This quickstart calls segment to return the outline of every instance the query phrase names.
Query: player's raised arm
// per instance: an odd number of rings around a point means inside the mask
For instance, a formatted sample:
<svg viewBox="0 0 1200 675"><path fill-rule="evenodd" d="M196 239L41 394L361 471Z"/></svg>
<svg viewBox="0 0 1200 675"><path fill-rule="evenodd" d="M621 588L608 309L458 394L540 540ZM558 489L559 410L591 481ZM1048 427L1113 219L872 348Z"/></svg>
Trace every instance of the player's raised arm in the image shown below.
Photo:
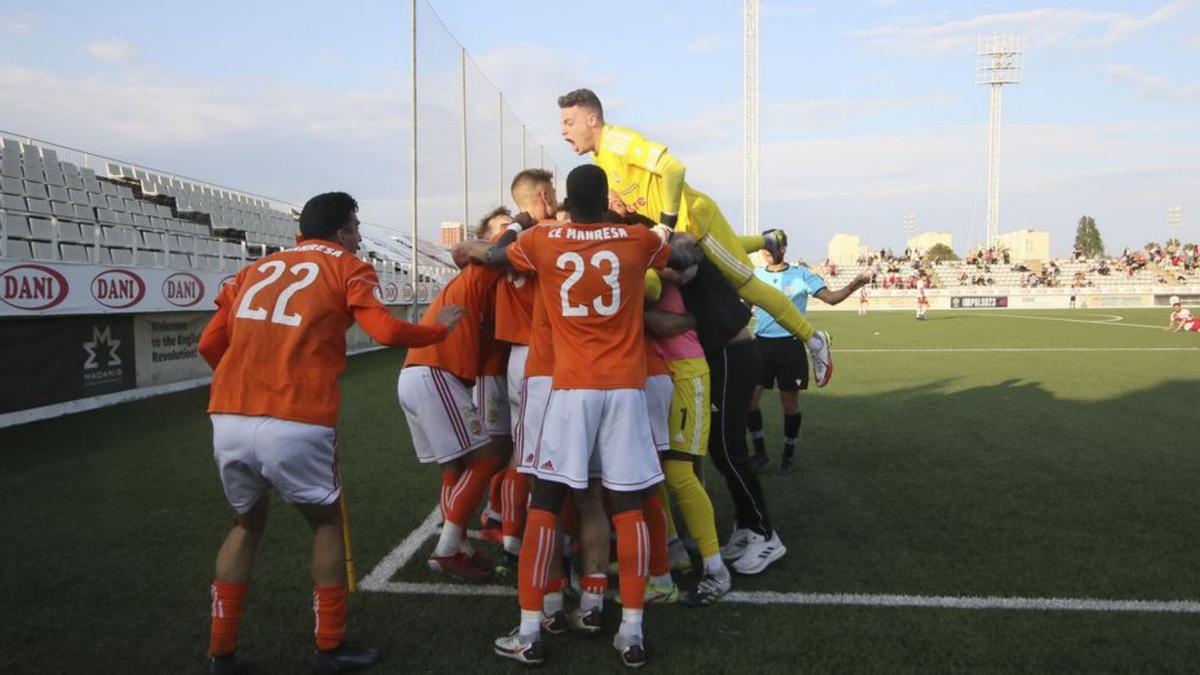
<svg viewBox="0 0 1200 675"><path fill-rule="evenodd" d="M867 273L862 273L844 287L835 291L823 288L812 295L828 305L835 305L839 304L850 296L856 291L870 282L870 275Z"/></svg>

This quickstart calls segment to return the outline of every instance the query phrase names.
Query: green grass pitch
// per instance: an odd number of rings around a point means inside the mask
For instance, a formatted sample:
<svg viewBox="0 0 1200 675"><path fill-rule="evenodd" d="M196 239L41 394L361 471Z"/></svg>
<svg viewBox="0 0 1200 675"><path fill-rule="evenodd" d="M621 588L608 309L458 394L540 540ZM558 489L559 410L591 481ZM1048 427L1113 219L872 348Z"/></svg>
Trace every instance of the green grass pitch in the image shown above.
<svg viewBox="0 0 1200 675"><path fill-rule="evenodd" d="M910 312L814 313L811 318L834 335L836 377L829 389L805 393L798 470L788 477L774 473L780 441L779 405L770 392L764 399L773 463L764 474L769 508L790 553L761 577L735 580L735 591L1200 601L1200 448L1195 432L1200 391L1200 335L1163 333L1167 309L1150 310L933 312L921 323ZM200 389L0 431L0 489L4 502L0 673L203 673L213 558L231 520L212 464L206 389ZM653 672L706 673L1184 673L1200 671L1200 614L736 604L721 603L709 608L651 607L645 619ZM343 382L344 408L339 430L357 567L363 577L425 519L438 497L437 469L417 464L394 392L401 352L383 351L353 358ZM515 598L361 592L351 600L350 640L383 648L385 661L373 672L518 672L491 654L490 641L516 624ZM311 647L309 533L299 516L277 500L249 594L238 650L263 673L306 672ZM621 669L607 638L549 637L546 672L616 672ZM707 467L722 536L729 531L731 509L718 473ZM395 579L433 582L419 554ZM619 614L610 602L608 620L614 630Z"/></svg>

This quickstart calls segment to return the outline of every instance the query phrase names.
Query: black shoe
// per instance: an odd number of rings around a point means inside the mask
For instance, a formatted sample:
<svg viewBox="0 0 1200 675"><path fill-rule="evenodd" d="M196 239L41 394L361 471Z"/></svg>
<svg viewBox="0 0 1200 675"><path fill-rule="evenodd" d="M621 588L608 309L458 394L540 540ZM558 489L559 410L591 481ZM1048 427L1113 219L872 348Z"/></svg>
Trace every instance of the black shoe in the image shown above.
<svg viewBox="0 0 1200 675"><path fill-rule="evenodd" d="M759 472L769 464L770 460L769 456L765 453L760 454L756 454L751 461L752 468L755 472Z"/></svg>
<svg viewBox="0 0 1200 675"><path fill-rule="evenodd" d="M790 474L794 469L794 462L795 460L793 455L784 454L781 461L780 469L780 473L785 474Z"/></svg>
<svg viewBox="0 0 1200 675"><path fill-rule="evenodd" d="M318 650L315 655L313 670L314 675L332 675L366 668L378 662L380 658L380 651L374 647L360 650L351 650L344 644L335 649L326 651Z"/></svg>
<svg viewBox="0 0 1200 675"><path fill-rule="evenodd" d="M237 665L235 652L231 652L226 654L210 657L209 671L210 675L234 675L237 671Z"/></svg>

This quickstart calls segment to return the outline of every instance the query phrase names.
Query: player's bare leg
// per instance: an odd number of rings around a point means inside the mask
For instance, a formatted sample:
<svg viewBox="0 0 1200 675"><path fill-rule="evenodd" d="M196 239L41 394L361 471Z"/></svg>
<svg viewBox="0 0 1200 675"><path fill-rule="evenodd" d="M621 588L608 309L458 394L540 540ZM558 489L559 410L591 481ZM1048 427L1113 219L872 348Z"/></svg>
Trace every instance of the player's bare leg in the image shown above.
<svg viewBox="0 0 1200 675"><path fill-rule="evenodd" d="M314 673L342 673L367 667L379 661L379 650L374 648L353 651L343 644L346 621L345 549L342 529L343 523L339 506L336 502L328 505L298 504L297 508L313 530L311 574L314 585L313 603L316 625L316 649Z"/></svg>
<svg viewBox="0 0 1200 675"><path fill-rule="evenodd" d="M579 607L570 614L569 620L571 629L590 635L596 634L601 628L601 616L608 581L607 572L609 564L611 529L603 499L603 492L599 481L592 480L587 489L574 492L580 527L580 539L582 586Z"/></svg>
<svg viewBox="0 0 1200 675"><path fill-rule="evenodd" d="M264 532L269 512L269 497L264 493L246 513L235 515L235 522L219 550L215 566L215 577L210 590L212 598L212 613L209 651L210 671L214 673L235 673L235 654L237 634L257 548Z"/></svg>
<svg viewBox="0 0 1200 675"><path fill-rule="evenodd" d="M469 581L481 581L491 578L495 571L491 563L476 555L466 538L468 521L483 498L493 473L504 461L497 456L494 442L489 442L458 460L443 464L443 508L444 520L440 534L429 562L429 569ZM452 487L446 477L455 473L458 466L463 467Z"/></svg>

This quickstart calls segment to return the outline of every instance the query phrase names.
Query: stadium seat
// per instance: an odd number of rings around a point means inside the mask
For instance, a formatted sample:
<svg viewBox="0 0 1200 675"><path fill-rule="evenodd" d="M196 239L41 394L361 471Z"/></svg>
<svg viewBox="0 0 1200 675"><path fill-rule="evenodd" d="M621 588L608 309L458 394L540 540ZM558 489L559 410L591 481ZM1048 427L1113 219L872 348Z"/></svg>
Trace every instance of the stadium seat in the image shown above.
<svg viewBox="0 0 1200 675"><path fill-rule="evenodd" d="M60 222L58 238L60 242L76 243L84 241L81 232L80 227L77 223L65 222Z"/></svg>
<svg viewBox="0 0 1200 675"><path fill-rule="evenodd" d="M113 264L111 253L111 249L101 247L93 248L93 252L97 258L95 260L96 264L105 265L109 265Z"/></svg>
<svg viewBox="0 0 1200 675"><path fill-rule="evenodd" d="M33 258L31 246L30 242L21 240L14 240L10 239L7 243L6 257L14 259L29 259Z"/></svg>
<svg viewBox="0 0 1200 675"><path fill-rule="evenodd" d="M144 231L142 235L145 248L153 250L164 250L165 248L164 236L162 233L150 231Z"/></svg>
<svg viewBox="0 0 1200 675"><path fill-rule="evenodd" d="M30 243L32 247L32 258L39 260L52 261L58 259L54 243L35 241Z"/></svg>
<svg viewBox="0 0 1200 675"><path fill-rule="evenodd" d="M75 205L80 205L87 206L90 204L88 194L81 189L70 188L68 191L68 198L69 202Z"/></svg>
<svg viewBox="0 0 1200 675"><path fill-rule="evenodd" d="M134 224L132 217L129 213L121 212L116 212L115 215L115 219L118 224L127 226L132 227Z"/></svg>
<svg viewBox="0 0 1200 675"><path fill-rule="evenodd" d="M69 195L65 187L54 185L50 185L47 187L48 197L49 201L54 202L69 203Z"/></svg>
<svg viewBox="0 0 1200 675"><path fill-rule="evenodd" d="M124 248L117 248L116 247L106 249L112 264L117 265L132 265L134 260L132 249Z"/></svg>
<svg viewBox="0 0 1200 675"><path fill-rule="evenodd" d="M32 213L46 215L52 215L49 202L43 199L31 198L26 199L27 210Z"/></svg>
<svg viewBox="0 0 1200 675"><path fill-rule="evenodd" d="M131 214L134 226L141 228L152 228L151 221L149 217L139 213Z"/></svg>
<svg viewBox="0 0 1200 675"><path fill-rule="evenodd" d="M43 184L30 181L22 181L24 195L27 197L31 197L41 199L48 199L48 194L46 186Z"/></svg>
<svg viewBox="0 0 1200 675"><path fill-rule="evenodd" d="M0 194L0 207L7 211L18 212L27 212L26 204L24 198L19 196L8 194Z"/></svg>
<svg viewBox="0 0 1200 675"><path fill-rule="evenodd" d="M184 253L171 253L169 259L169 267L180 269L192 269L191 256Z"/></svg>
<svg viewBox="0 0 1200 675"><path fill-rule="evenodd" d="M132 247L134 240L134 233L132 229L121 227L103 227L101 230L101 240L103 244L107 246L126 247Z"/></svg>
<svg viewBox="0 0 1200 675"><path fill-rule="evenodd" d="M57 217L70 219L74 217L74 206L68 203L52 202L51 207L52 214Z"/></svg>
<svg viewBox="0 0 1200 675"><path fill-rule="evenodd" d="M55 238L55 226L52 221L35 217L29 220L30 238L45 241L53 241Z"/></svg>
<svg viewBox="0 0 1200 675"><path fill-rule="evenodd" d="M107 197L114 197L118 196L116 185L109 181L98 181L101 189L100 192Z"/></svg>
<svg viewBox="0 0 1200 675"><path fill-rule="evenodd" d="M61 252L61 259L66 262L87 263L91 262L90 257L86 248L79 244L67 244L65 243L60 246Z"/></svg>
<svg viewBox="0 0 1200 675"><path fill-rule="evenodd" d="M0 191L7 194L22 196L24 195L24 190L22 180L8 176L0 177Z"/></svg>

